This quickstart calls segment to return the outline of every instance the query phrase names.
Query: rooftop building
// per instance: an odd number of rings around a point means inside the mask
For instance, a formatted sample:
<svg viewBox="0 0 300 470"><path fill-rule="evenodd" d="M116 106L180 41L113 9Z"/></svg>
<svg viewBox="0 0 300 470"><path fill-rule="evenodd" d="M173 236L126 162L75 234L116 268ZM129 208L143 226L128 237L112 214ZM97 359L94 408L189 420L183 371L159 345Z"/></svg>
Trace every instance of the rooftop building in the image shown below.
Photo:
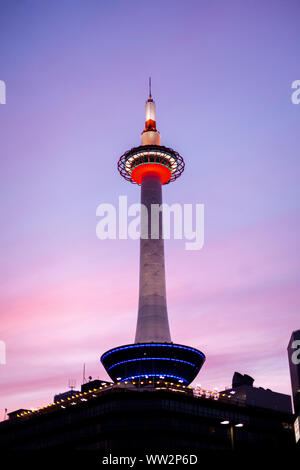
<svg viewBox="0 0 300 470"><path fill-rule="evenodd" d="M235 372L232 381L232 387L225 390L225 392L234 395L235 399L239 400L247 405L288 413L292 413L291 398L289 395L284 394L260 387L254 387L253 384L254 380L252 377Z"/></svg>

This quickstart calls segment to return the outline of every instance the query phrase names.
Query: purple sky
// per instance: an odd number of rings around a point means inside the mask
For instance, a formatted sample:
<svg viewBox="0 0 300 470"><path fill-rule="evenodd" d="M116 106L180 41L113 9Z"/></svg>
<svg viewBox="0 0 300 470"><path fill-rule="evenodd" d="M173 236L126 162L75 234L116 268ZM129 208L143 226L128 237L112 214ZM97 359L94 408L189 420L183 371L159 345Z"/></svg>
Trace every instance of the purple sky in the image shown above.
<svg viewBox="0 0 300 470"><path fill-rule="evenodd" d="M76 379L79 388L84 361L88 376L107 378L98 358L108 348L133 341L137 310L139 243L134 241L101 241L96 238L96 207L102 202L116 203L119 195L128 195L130 202L139 202L139 188L124 181L116 170L117 159L126 150L138 144L143 124L148 75L152 77L162 143L179 151L185 157L186 169L179 181L164 188L164 202L205 203L205 247L199 252L184 251L184 241L169 241L166 248L168 308L173 341L200 348L208 356L197 382L208 388L229 386L234 370L253 375L256 385L290 393L286 347L292 330L299 328L300 295L299 240L300 236L299 141L300 106L291 103L291 83L300 77L298 54L300 5L298 0L190 1L115 1L84 0L21 1L1 0L0 5L0 77L7 85L7 105L0 105L0 180L1 194L0 337L7 345L7 365L0 365L0 419L5 408L37 407L52 401L54 393L67 390L69 378Z"/></svg>

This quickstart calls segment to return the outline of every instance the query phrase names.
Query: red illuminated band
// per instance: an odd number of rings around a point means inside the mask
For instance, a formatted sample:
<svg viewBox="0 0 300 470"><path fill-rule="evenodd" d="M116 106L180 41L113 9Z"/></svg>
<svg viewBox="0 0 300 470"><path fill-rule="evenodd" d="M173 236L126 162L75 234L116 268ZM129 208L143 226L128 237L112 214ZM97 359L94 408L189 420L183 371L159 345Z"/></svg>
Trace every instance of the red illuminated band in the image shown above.
<svg viewBox="0 0 300 470"><path fill-rule="evenodd" d="M131 175L131 179L138 184L141 184L143 177L147 174L156 174L160 179L162 184L164 184L168 182L171 178L171 170L167 167L163 165L159 164L152 163L148 163L136 167L132 170Z"/></svg>

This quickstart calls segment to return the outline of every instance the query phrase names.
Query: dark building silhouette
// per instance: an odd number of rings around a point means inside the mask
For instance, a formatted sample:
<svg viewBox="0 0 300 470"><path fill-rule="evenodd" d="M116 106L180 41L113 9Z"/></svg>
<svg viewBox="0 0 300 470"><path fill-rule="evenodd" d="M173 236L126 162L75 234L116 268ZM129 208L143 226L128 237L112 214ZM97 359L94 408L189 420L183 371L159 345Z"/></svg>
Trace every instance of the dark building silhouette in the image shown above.
<svg viewBox="0 0 300 470"><path fill-rule="evenodd" d="M242 400L247 405L288 413L292 413L291 398L289 395L284 394L260 387L253 387L254 379L248 375L243 375L235 371L232 381L232 388L226 389L226 393L232 393L237 400Z"/></svg>
<svg viewBox="0 0 300 470"><path fill-rule="evenodd" d="M0 449L4 450L20 451L24 450L60 452L68 453L72 451L121 452L127 451L127 455L136 452L162 452L172 449L179 453L184 451L198 453L205 450L211 450L227 453L233 450L243 451L256 450L270 451L277 448L286 451L292 450L294 446L293 414L247 404L241 397L237 398L229 393L213 394L201 389L193 389L179 384L161 381L150 384L112 384L80 393L66 399L33 412L27 411L11 415L8 420L0 423Z"/></svg>

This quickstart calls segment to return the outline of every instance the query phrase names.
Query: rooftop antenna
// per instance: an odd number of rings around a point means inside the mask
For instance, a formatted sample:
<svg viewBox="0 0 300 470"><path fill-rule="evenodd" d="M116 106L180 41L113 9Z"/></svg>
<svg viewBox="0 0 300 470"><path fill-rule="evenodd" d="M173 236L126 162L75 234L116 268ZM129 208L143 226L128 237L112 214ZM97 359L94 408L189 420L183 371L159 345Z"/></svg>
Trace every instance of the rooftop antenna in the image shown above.
<svg viewBox="0 0 300 470"><path fill-rule="evenodd" d="M151 99L152 98L151 89L151 75L149 78L149 98Z"/></svg>
<svg viewBox="0 0 300 470"><path fill-rule="evenodd" d="M75 387L76 385L76 381L75 379L71 379L70 377L69 381L69 385L68 385L71 390L72 392Z"/></svg>

